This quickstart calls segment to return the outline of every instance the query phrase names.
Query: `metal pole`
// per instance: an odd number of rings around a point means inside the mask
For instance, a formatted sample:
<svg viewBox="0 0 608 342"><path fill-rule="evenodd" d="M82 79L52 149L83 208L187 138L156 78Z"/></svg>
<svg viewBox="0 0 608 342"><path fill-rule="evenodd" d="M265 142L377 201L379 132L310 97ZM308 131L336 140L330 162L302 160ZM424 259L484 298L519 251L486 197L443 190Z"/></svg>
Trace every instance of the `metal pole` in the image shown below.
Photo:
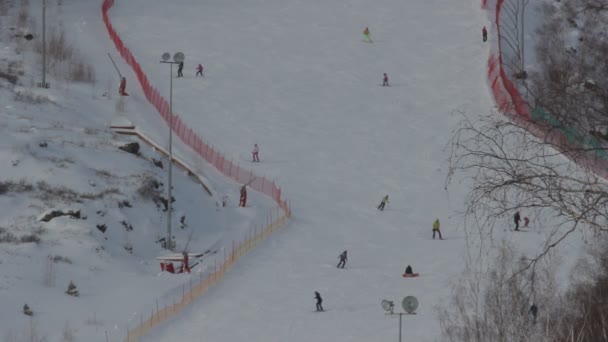
<svg viewBox="0 0 608 342"><path fill-rule="evenodd" d="M43 0L42 19L42 82L41 87L46 88L46 49L45 28L45 18L46 4L46 0Z"/></svg>
<svg viewBox="0 0 608 342"><path fill-rule="evenodd" d="M399 342L403 341L401 340L402 332L402 317L403 313L399 313Z"/></svg>
<svg viewBox="0 0 608 342"><path fill-rule="evenodd" d="M525 5L526 0L521 0L521 7L522 5L521 14L521 20L520 18L521 24L521 31L520 35L521 47L521 67L522 77L525 70L524 59L524 44L525 46L524 39L524 19L525 9L526 3Z"/></svg>
<svg viewBox="0 0 608 342"><path fill-rule="evenodd" d="M171 222L172 200L172 134L173 126L172 103L172 67L173 63L170 63L170 98L169 102L170 106L169 117L169 126L170 130L169 135L169 152L168 181L168 208L167 231L167 250L173 250L172 244L171 229Z"/></svg>

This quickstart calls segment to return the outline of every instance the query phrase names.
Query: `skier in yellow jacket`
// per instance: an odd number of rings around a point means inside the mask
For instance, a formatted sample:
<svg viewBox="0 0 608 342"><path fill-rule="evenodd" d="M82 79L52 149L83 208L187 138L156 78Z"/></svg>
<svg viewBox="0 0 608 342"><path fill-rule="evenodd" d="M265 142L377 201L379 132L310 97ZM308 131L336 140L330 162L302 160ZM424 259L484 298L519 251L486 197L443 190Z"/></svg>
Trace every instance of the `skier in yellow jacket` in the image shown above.
<svg viewBox="0 0 608 342"><path fill-rule="evenodd" d="M441 239L442 241L442 236L440 230L440 224L439 219L436 219L433 224L433 239L435 239L435 234L438 233L440 241Z"/></svg>

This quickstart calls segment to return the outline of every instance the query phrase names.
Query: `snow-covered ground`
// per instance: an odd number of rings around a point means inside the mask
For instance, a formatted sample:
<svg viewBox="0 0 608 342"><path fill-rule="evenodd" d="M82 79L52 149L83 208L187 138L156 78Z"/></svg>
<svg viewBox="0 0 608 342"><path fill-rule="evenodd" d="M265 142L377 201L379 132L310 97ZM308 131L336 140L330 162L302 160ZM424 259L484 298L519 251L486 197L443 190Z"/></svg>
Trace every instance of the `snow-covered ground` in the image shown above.
<svg viewBox="0 0 608 342"><path fill-rule="evenodd" d="M0 41L2 70L12 64L14 73L21 73L17 88L0 79L0 265L0 340L5 342L28 341L61 341L71 333L76 341L105 341L106 333L111 341L121 341L126 334L127 322L136 320L154 304L165 305L182 296L182 287L214 266L215 258L223 258L223 247L231 248L233 240L242 238L254 224L266 222L268 213L276 207L273 201L260 194L250 193L250 207L237 208L239 185L225 178L211 168L192 158L186 149L177 142L174 151L205 177L214 195L208 195L196 181L180 168L173 167L173 228L178 250L211 251L202 264L194 268L191 276L161 273L156 257L167 254L156 241L166 235L166 212L162 203L153 198L166 195L168 160L134 137L120 136L109 130L109 123L118 118L125 120L136 114L156 119L156 113L143 104L141 113L131 113L130 100L116 96L118 79L104 51L111 51L105 33L101 20L100 4L91 1L81 7L65 2L60 6L49 6L49 14L55 19L49 28L65 27L67 39L97 70L97 80L95 84L71 83L49 76L50 89L31 88L40 79L39 56L26 44L19 45L7 33L18 7L1 19L3 36ZM138 127L165 147L167 131L160 122ZM80 219L64 216L45 222L40 219L54 210L79 212ZM117 148L137 140L141 147L139 156L122 151ZM70 281L76 283L80 296L76 298L65 294ZM34 310L33 318L21 313L26 303ZM228 195L228 204L224 209L220 205L223 196ZM163 169L153 165L153 159L162 160ZM41 9L31 4L30 15ZM30 22L24 30L36 32ZM91 38L101 45L94 49Z"/></svg>
<svg viewBox="0 0 608 342"><path fill-rule="evenodd" d="M317 0L217 0L199 1L117 0L110 14L114 26L161 94L168 94L168 67L158 62L163 51L186 53L185 78L174 79L174 110L206 140L246 166L254 143L259 143L261 163L250 164L255 173L277 180L293 207L294 216L290 224L239 262L222 281L182 314L145 337L146 341L367 341L396 339L397 320L384 315L379 303L383 298L399 302L404 295L415 295L421 303L417 315L403 318L406 340L433 341L440 335L434 309L450 292L450 282L462 272L465 241L461 211L466 183L444 190L447 153L444 148L463 111L472 116L493 112L493 103L486 82L487 47L480 40L480 28L487 23L478 0L405 2L396 0L333 2ZM157 141L165 141L167 129L136 86L134 77L114 51L101 21L100 1L63 1L60 17L70 37L96 68L99 77L95 87L57 84L49 92L60 105L11 105L0 108L1 181L25 179L69 186L83 193L115 187L122 193L103 201L80 204L88 220L57 218L46 225L41 244L0 245L1 260L0 317L0 331L25 337L31 320L18 312L25 301L34 309L37 329L51 341L60 340L66 322L80 341L103 341L108 330L110 342L119 340L158 304L170 303L189 277L160 275L154 258L163 251L150 241L165 230L164 216L153 203L136 199L137 182L130 175L150 174L164 182L164 171L153 166L149 159L158 155L144 147L142 159L116 150L117 143L127 140L104 129L113 116L124 116ZM252 194L251 208L234 209L238 185L225 179L176 141L176 152L203 172L217 195L209 198L181 172L175 172L176 225L182 212L190 229L196 227L191 249L221 248L266 214L274 203L258 194ZM17 194L2 197L1 227L42 226L34 220L51 205ZM122 103L101 96L105 91L115 92L119 81L105 53L111 52L128 80L127 91L132 95ZM55 287L42 286L47 255L69 256L73 264L57 264ZM535 251L543 233L510 234L506 217L503 235L528 251ZM445 241L430 239L433 219L440 218ZM322 293L326 314L314 313L314 290ZM70 278L80 287L80 299L63 294ZM350 257L345 271L336 269L338 253L346 249ZM75 161L64 169L48 158L55 153ZM580 242L574 241L563 250L571 261L576 259ZM413 280L400 277L408 263L422 276ZM226 193L232 198L229 208L217 211L216 202ZM39 137L22 127L33 127L50 145L45 149L38 148ZM391 199L383 213L375 208L386 193ZM121 195L130 201L134 208L114 207ZM363 43L361 30L370 27L373 43ZM205 78L194 77L197 63L205 65ZM119 222L125 218L135 229L128 235ZM93 224L107 222L110 228L104 236ZM391 87L381 87L383 72L389 73ZM127 236L134 247L132 256L123 249ZM178 246L191 232L178 229ZM117 176L107 179L95 173L99 168ZM21 160L16 169L10 161ZM89 126L96 134L84 133ZM104 218L96 213L106 209Z"/></svg>

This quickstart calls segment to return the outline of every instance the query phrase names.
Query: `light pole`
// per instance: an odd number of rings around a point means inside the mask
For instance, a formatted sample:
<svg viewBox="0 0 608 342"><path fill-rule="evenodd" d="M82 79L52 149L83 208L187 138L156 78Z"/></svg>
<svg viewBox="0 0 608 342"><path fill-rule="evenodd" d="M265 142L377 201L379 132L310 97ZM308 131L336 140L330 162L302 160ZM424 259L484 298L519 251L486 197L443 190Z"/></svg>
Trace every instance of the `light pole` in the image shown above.
<svg viewBox="0 0 608 342"><path fill-rule="evenodd" d="M46 81L46 25L45 21L46 13L46 0L42 0L42 81L40 85L40 87L44 88L48 88Z"/></svg>
<svg viewBox="0 0 608 342"><path fill-rule="evenodd" d="M172 102L172 64L179 64L183 62L185 58L184 54L180 52L175 53L173 56L173 61L169 61L172 55L166 51L162 56L162 61L159 63L165 63L170 65L170 88L169 111L169 152L168 175L168 202L167 231L167 235L165 244L165 248L169 250L173 250L174 244L172 240L171 230L172 194L172 137L173 125Z"/></svg>
<svg viewBox="0 0 608 342"><path fill-rule="evenodd" d="M416 310L418 306L418 300L413 296L408 296L402 299L402 307L406 312L402 312L394 313L394 302L386 300L382 300L381 304L384 310L387 312L386 315L399 315L399 342L403 341L402 340L402 315L411 315L416 314Z"/></svg>

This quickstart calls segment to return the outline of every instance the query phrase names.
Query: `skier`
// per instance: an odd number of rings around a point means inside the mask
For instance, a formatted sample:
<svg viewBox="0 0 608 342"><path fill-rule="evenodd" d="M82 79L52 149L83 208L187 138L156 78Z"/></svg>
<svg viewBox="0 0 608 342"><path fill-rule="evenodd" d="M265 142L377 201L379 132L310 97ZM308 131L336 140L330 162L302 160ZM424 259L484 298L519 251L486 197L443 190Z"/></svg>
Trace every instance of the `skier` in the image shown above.
<svg viewBox="0 0 608 342"><path fill-rule="evenodd" d="M370 37L370 32L368 27L365 27L364 31L363 32L364 37L364 41L371 43L372 43L372 41Z"/></svg>
<svg viewBox="0 0 608 342"><path fill-rule="evenodd" d="M413 271L411 266L409 265L408 265L405 270L405 274L408 275L408 274L411 275L413 274Z"/></svg>
<svg viewBox="0 0 608 342"><path fill-rule="evenodd" d="M482 29L482 41L485 42L487 41L487 30L485 26Z"/></svg>
<svg viewBox="0 0 608 342"><path fill-rule="evenodd" d="M529 219L528 217L524 217L524 227L527 228L529 223Z"/></svg>
<svg viewBox="0 0 608 342"><path fill-rule="evenodd" d="M177 77L183 77L183 73L182 73L184 65L183 61L181 62L179 62L178 67L178 73Z"/></svg>
<svg viewBox="0 0 608 342"><path fill-rule="evenodd" d="M345 249L339 256L340 261L339 262L337 266L337 268L344 268L347 260L347 252Z"/></svg>
<svg viewBox="0 0 608 342"><path fill-rule="evenodd" d="M320 292L315 291L315 297L314 297L316 300L316 311L318 312L322 312L324 311L322 305L322 299L319 293Z"/></svg>
<svg viewBox="0 0 608 342"><path fill-rule="evenodd" d="M198 64L197 68L197 72L195 76L199 76L199 74L202 78L203 76L203 66L200 64Z"/></svg>
<svg viewBox="0 0 608 342"><path fill-rule="evenodd" d="M433 224L433 234L432 238L435 239L435 234L438 233L440 240L442 240L442 236L440 230L440 224L439 219L436 219Z"/></svg>
<svg viewBox="0 0 608 342"><path fill-rule="evenodd" d="M520 213L518 212L517 211L514 215L515 230L515 231L519 231L519 223L521 219L520 217Z"/></svg>
<svg viewBox="0 0 608 342"><path fill-rule="evenodd" d="M184 272L188 271L186 272L190 273L189 263L189 259L188 255L186 251L183 251L182 256L183 254L183 272Z"/></svg>
<svg viewBox="0 0 608 342"><path fill-rule="evenodd" d="M253 160L253 162L259 162L259 155L258 157L259 149L257 142L255 145L254 143L254 148L252 152Z"/></svg>
<svg viewBox="0 0 608 342"><path fill-rule="evenodd" d="M530 307L529 311L530 315L531 313L533 317L533 323L536 323L536 321L538 310L538 309L534 302Z"/></svg>
<svg viewBox="0 0 608 342"><path fill-rule="evenodd" d="M386 73L384 73L383 76L383 82L382 86L389 86L388 79L388 77Z"/></svg>
<svg viewBox="0 0 608 342"><path fill-rule="evenodd" d="M122 77L120 82L119 89L119 95L124 96L128 96L128 94L126 92L126 77Z"/></svg>
<svg viewBox="0 0 608 342"><path fill-rule="evenodd" d="M246 206L247 196L246 185L244 185L241 187L240 194L240 200L239 205L240 207L244 207Z"/></svg>
<svg viewBox="0 0 608 342"><path fill-rule="evenodd" d="M388 202L389 197L390 196L386 195L382 198L381 202L377 208L382 211L384 210L385 206Z"/></svg>

